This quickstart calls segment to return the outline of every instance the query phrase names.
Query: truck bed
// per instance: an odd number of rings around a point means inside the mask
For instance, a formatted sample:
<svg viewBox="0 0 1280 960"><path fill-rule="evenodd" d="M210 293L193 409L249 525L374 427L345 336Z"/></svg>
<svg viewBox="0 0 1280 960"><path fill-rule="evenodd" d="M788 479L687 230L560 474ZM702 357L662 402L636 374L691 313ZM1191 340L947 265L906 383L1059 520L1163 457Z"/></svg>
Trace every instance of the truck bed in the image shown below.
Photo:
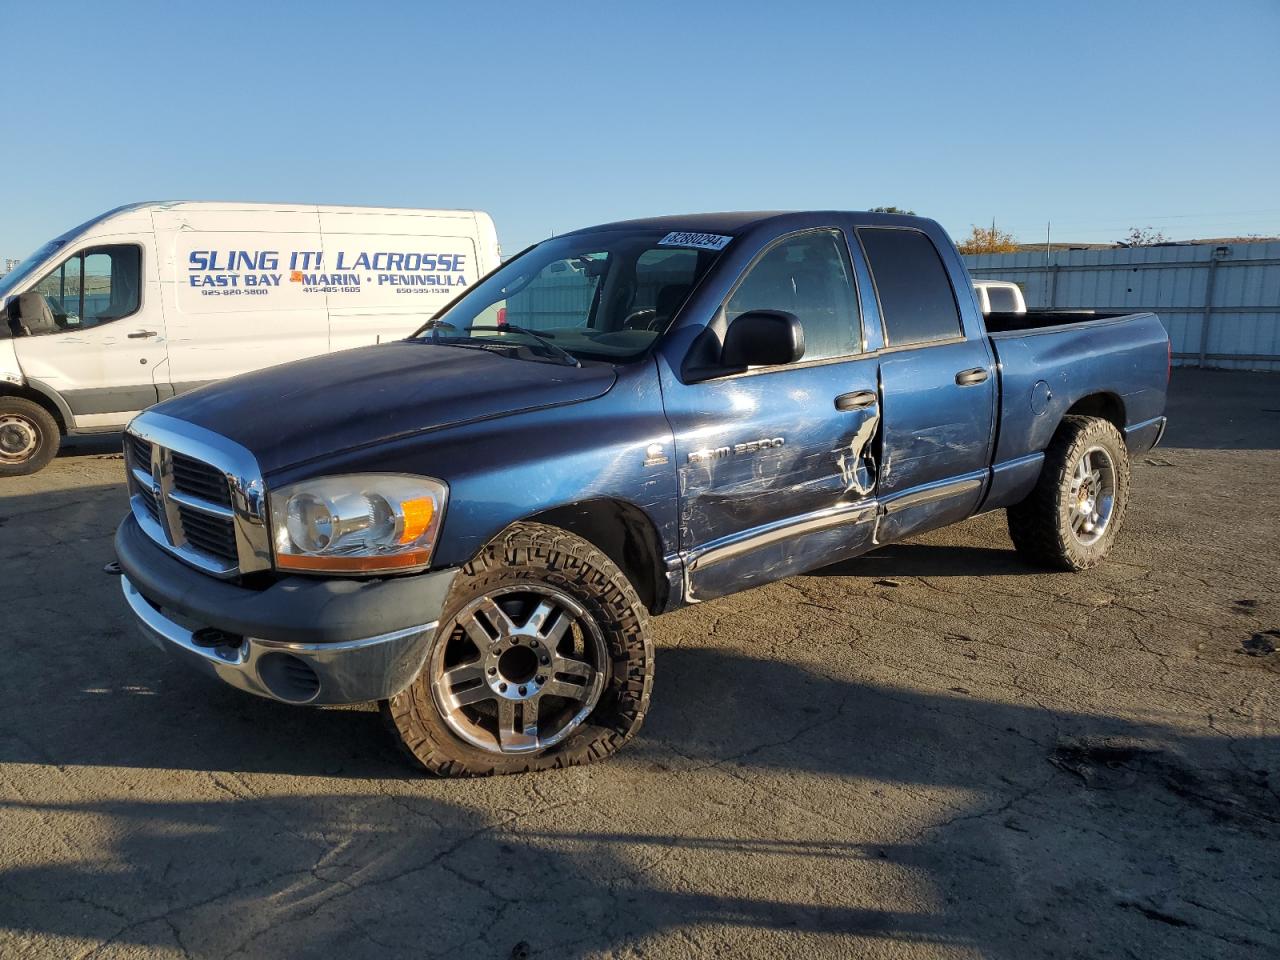
<svg viewBox="0 0 1280 960"><path fill-rule="evenodd" d="M1025 332L1031 330L1067 326L1101 320L1111 320L1133 315L1118 313L1109 313L1090 310L1081 309L1077 310L1029 310L1025 313L995 312L983 315L989 334Z"/></svg>
<svg viewBox="0 0 1280 960"><path fill-rule="evenodd" d="M1132 450L1148 448L1158 435L1164 407L1168 372L1168 338L1160 319L1153 313L1120 314L1085 311L1030 311L1025 314L995 314L984 317L1000 371L1000 418L993 464L995 474L987 508L1015 503L1028 493L1039 472L1039 462L1063 416L1072 411L1109 418L1117 426Z"/></svg>

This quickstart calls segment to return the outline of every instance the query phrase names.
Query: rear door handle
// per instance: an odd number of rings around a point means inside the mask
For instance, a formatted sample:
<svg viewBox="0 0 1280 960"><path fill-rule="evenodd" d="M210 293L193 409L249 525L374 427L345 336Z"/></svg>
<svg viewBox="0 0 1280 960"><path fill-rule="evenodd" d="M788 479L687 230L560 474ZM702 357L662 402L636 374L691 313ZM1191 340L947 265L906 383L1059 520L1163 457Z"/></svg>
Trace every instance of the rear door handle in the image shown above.
<svg viewBox="0 0 1280 960"><path fill-rule="evenodd" d="M964 386L976 385L986 382L989 377L988 371L982 367L977 367L958 372L955 376L955 381L957 385Z"/></svg>
<svg viewBox="0 0 1280 960"><path fill-rule="evenodd" d="M158 335L156 331L144 330L127 333L127 338L132 339L143 339L155 337Z"/></svg>
<svg viewBox="0 0 1280 960"><path fill-rule="evenodd" d="M868 408L876 404L878 395L873 391L858 391L840 395L834 399L835 408L840 411L849 411Z"/></svg>

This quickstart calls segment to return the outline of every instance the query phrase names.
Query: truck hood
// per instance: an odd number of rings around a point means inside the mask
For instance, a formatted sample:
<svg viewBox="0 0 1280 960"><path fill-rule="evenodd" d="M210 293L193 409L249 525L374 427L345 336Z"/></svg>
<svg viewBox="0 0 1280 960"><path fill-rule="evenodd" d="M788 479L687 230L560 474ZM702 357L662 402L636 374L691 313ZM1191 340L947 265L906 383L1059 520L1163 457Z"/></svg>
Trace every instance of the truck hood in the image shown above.
<svg viewBox="0 0 1280 960"><path fill-rule="evenodd" d="M605 394L617 380L612 366L591 364L580 368L555 363L513 359L484 350L405 341L335 353L246 374L183 394L154 408L158 412L201 426L237 442L254 454L264 474L364 445L471 422L590 399Z"/></svg>

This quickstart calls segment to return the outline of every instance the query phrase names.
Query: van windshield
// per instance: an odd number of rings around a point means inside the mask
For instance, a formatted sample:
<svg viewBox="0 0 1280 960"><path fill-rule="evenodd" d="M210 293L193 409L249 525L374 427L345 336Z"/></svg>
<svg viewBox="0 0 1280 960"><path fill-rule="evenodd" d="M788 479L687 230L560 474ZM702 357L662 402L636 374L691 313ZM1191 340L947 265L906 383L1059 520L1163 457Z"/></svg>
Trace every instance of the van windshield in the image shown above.
<svg viewBox="0 0 1280 960"><path fill-rule="evenodd" d="M664 331L731 238L699 234L680 234L657 230L620 229L569 235L545 241L504 265L416 333L413 339L510 351L513 357L564 360L566 354L575 359L625 363L640 358Z"/></svg>
<svg viewBox="0 0 1280 960"><path fill-rule="evenodd" d="M18 264L4 276L0 280L0 304L15 290L17 286L31 274L39 266L59 249L65 245L67 241L59 239L46 243Z"/></svg>

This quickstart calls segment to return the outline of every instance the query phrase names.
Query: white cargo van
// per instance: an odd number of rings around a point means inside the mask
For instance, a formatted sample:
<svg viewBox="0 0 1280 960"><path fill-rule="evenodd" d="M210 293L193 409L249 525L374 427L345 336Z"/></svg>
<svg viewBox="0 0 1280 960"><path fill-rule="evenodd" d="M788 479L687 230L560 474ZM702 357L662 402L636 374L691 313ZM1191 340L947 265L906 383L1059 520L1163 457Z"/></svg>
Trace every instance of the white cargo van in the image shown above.
<svg viewBox="0 0 1280 960"><path fill-rule="evenodd" d="M34 472L49 462L64 435L120 429L140 409L197 386L261 367L406 335L500 262L494 222L483 212L223 202L152 202L120 206L48 242L0 281L0 476Z"/></svg>

